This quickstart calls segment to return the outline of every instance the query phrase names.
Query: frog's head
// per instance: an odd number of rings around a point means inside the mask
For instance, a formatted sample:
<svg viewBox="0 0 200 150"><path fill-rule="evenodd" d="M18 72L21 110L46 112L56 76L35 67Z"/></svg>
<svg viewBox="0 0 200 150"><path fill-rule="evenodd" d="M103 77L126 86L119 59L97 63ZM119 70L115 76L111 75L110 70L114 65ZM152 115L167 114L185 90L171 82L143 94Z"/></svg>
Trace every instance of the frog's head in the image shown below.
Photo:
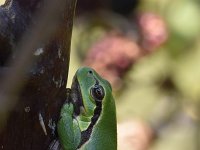
<svg viewBox="0 0 200 150"><path fill-rule="evenodd" d="M72 102L74 103L75 111L75 115L79 117L78 118L80 121L80 123L84 123L82 125L83 128L80 130L84 130L88 128L92 121L90 120L94 120L93 124L94 124L100 115L102 108L103 105L107 98L108 97L109 97L112 92L111 86L108 81L99 76L97 72L91 68L87 67L83 67L79 69L78 70L74 77L71 89L72 91L71 98L72 96Z"/></svg>

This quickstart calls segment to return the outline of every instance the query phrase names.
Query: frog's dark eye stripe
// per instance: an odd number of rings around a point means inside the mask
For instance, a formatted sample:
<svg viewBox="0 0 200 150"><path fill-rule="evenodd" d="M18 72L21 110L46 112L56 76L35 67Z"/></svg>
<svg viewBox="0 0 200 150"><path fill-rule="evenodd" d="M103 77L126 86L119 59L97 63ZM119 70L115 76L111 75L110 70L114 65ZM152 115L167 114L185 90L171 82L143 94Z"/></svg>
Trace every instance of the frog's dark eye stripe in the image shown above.
<svg viewBox="0 0 200 150"><path fill-rule="evenodd" d="M90 93L91 92L92 97L96 100L102 100L104 98L105 94L103 87L101 85L95 84L93 88L92 86Z"/></svg>
<svg viewBox="0 0 200 150"><path fill-rule="evenodd" d="M96 84L90 89L90 93L93 98L95 99L96 103L96 107L94 111L94 114L91 120L91 122L89 126L86 130L81 132L81 142L78 147L79 148L87 141L88 141L92 132L93 128L95 125L100 116L102 109L102 101L105 95L105 92L102 86L98 84L100 83L96 80Z"/></svg>

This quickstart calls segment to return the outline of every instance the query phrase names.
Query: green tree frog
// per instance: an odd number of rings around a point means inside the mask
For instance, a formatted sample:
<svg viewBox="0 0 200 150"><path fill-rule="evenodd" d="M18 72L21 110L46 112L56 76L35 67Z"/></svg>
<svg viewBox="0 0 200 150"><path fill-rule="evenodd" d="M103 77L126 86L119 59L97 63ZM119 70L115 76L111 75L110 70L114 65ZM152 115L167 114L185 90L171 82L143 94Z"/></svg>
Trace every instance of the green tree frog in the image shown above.
<svg viewBox="0 0 200 150"><path fill-rule="evenodd" d="M57 125L58 136L63 150L78 150L76 149L85 150L117 150L117 136L116 115L116 111L114 99L112 95L112 91L111 86L108 81L99 76L96 71L90 68L86 67L81 67L76 73L73 79L73 81L66 103L62 106L61 110L60 119Z"/></svg>

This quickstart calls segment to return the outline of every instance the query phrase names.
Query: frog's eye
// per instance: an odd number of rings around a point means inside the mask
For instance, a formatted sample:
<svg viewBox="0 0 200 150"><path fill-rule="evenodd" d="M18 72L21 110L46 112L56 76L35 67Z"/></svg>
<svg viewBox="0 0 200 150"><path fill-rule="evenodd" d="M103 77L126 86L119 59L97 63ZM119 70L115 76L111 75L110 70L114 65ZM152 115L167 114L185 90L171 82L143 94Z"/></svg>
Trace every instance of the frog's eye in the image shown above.
<svg viewBox="0 0 200 150"><path fill-rule="evenodd" d="M88 72L89 74L93 74L92 70L89 70Z"/></svg>
<svg viewBox="0 0 200 150"><path fill-rule="evenodd" d="M101 100L103 99L105 95L103 87L100 85L95 85L95 86L91 88L91 94L94 99Z"/></svg>

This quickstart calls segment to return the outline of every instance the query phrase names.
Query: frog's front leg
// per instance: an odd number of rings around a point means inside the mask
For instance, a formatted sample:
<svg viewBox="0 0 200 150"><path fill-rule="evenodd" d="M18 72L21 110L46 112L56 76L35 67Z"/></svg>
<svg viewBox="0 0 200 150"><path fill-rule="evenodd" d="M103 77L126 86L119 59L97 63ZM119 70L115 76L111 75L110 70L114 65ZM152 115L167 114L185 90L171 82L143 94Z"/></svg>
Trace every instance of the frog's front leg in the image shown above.
<svg viewBox="0 0 200 150"><path fill-rule="evenodd" d="M59 138L60 136L60 141L64 150L76 150L81 140L81 132L77 121L74 117L73 118L74 108L73 104L69 103L65 103L61 110L61 112L60 119L57 126L58 132Z"/></svg>

